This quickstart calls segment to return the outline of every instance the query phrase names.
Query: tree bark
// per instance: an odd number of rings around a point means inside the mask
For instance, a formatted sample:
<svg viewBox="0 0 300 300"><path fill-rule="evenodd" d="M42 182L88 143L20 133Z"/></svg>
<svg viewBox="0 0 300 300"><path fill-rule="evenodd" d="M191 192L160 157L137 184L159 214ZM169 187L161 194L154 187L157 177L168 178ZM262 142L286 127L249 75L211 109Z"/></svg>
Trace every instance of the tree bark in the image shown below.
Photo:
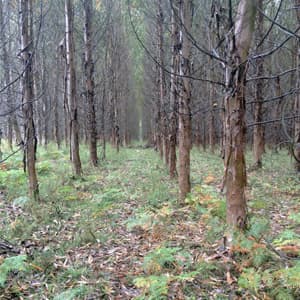
<svg viewBox="0 0 300 300"><path fill-rule="evenodd" d="M262 156L265 151L264 126L262 124L258 124L254 126L253 139L254 168L262 168ZM262 122L263 116L263 102L264 84L264 80L256 80L255 93L254 118L254 123L258 123ZM257 24L258 22L257 29L257 40L261 41L264 36L264 28L263 24L264 18L262 11L263 11L263 0L258 0L258 6L259 10ZM264 73L264 64L263 59L258 59L256 62L256 77L261 77Z"/></svg>
<svg viewBox="0 0 300 300"><path fill-rule="evenodd" d="M184 201L187 195L191 191L190 174L190 161L191 139L191 111L190 107L191 95L191 79L184 76L190 76L191 72L190 60L191 50L191 43L188 37L188 33L191 31L192 23L192 0L183 0L181 3L180 17L181 23L182 48L180 52L181 56L180 67L180 75L185 77L181 77L181 83L179 97L179 181L180 201Z"/></svg>
<svg viewBox="0 0 300 300"><path fill-rule="evenodd" d="M9 59L9 54L11 51L11 40L10 42L11 37L9 37L8 46L7 50L6 33L10 36L10 30L9 21L4 21L3 2L2 0L0 2L0 39L2 42L2 57L4 68L4 76L5 84L8 86L7 91L7 105L10 111L11 111L8 117L8 142L10 149L12 149L13 139L12 134L13 136L13 128L15 132L17 144L21 144L22 138L19 126L16 115L14 111L15 106L15 102L12 96L12 89L9 85L11 81L11 65ZM7 3L7 9L8 19L10 16L10 12L9 3Z"/></svg>
<svg viewBox="0 0 300 300"><path fill-rule="evenodd" d="M299 173L300 171L300 117L296 117L295 119L294 132L294 144L295 142L294 152L296 159L297 159L295 163L295 168ZM294 107L294 112L296 116L299 116L300 112L300 95L299 91L300 87L300 40L298 37L297 42L297 66L296 64L297 72L297 80L296 85L297 93L295 98ZM298 25L300 25L300 0L295 0L295 2L297 17Z"/></svg>
<svg viewBox="0 0 300 300"><path fill-rule="evenodd" d="M85 18L85 65L86 87L86 96L88 107L88 135L90 156L90 160L93 166L97 166L98 162L97 151L97 139L96 122L96 118L94 98L94 80L93 76L94 70L94 66L92 52L92 31L93 9L93 5L92 0L84 0Z"/></svg>
<svg viewBox="0 0 300 300"><path fill-rule="evenodd" d="M225 170L224 181L226 188L227 216L227 222L230 227L244 229L247 221L247 207L245 195L245 189L247 181L246 176L245 151L246 135L245 112L246 101L245 100L246 75L247 71L247 60L254 29L256 6L252 0L241 0L238 7L237 18L234 30L230 38L229 45L230 45L228 61L230 62L226 69L226 83L225 110Z"/></svg>
<svg viewBox="0 0 300 300"><path fill-rule="evenodd" d="M171 178L175 178L177 175L176 161L177 161L176 153L177 137L177 125L178 111L179 81L179 77L176 75L179 74L180 54L181 45L179 27L179 19L178 21L179 13L179 0L175 0L177 1L173 1L172 8L172 37L171 35L172 43L172 60L171 64L172 70L171 76L170 99L171 113L170 118L169 141L170 146L169 155L170 155L169 162L169 172Z"/></svg>
<svg viewBox="0 0 300 300"><path fill-rule="evenodd" d="M164 159L167 166L169 165L169 150L170 150L168 138L168 118L167 113L168 105L166 95L166 87L165 72L164 67L165 69L164 48L164 33L163 28L164 20L164 16L162 8L162 1L158 0L158 18L157 22L158 38L158 49L159 65L159 91L160 101L161 121L160 119L161 125L161 133Z"/></svg>
<svg viewBox="0 0 300 300"><path fill-rule="evenodd" d="M29 19L29 13L31 9L31 0L20 0L20 6L21 10L20 14L21 32L21 44L22 54L21 54L23 65L25 71L22 77L23 101L22 106L24 121L24 136L26 164L26 168L28 173L29 185L29 190L31 197L35 200L39 200L39 188L35 165L35 158L37 142L33 114L33 102L34 98L33 79L32 61L33 53L33 41L30 32L30 22L34 21Z"/></svg>
<svg viewBox="0 0 300 300"><path fill-rule="evenodd" d="M67 102L69 111L70 133L70 148L71 158L73 165L74 172L76 176L80 176L82 173L81 162L79 152L79 135L78 112L77 102L76 87L76 78L75 67L74 54L75 50L74 46L73 29L73 9L72 0L65 0L65 11L66 33L66 50L67 72Z"/></svg>

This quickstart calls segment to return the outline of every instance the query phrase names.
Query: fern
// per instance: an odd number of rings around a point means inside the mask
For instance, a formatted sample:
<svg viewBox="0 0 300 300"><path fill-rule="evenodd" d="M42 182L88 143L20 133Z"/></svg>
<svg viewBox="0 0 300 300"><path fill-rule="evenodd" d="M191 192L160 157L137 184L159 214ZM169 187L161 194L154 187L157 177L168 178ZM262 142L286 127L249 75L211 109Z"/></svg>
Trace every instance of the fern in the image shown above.
<svg viewBox="0 0 300 300"><path fill-rule="evenodd" d="M296 265L290 268L282 269L276 272L275 275L283 284L286 288L295 289L300 289L300 263L299 261Z"/></svg>
<svg viewBox="0 0 300 300"><path fill-rule="evenodd" d="M155 276L151 275L153 276L135 278L137 279L134 280L135 287L143 289L143 294L148 296L146 297L148 298L140 297L140 299L157 300L162 300L167 299L168 289L170 283L172 279L170 276L166 275Z"/></svg>
<svg viewBox="0 0 300 300"><path fill-rule="evenodd" d="M175 254L181 249L176 247L175 248L159 247L153 251L148 254L144 259L144 268L146 273L155 274L159 273L165 268L171 268L171 266L174 266L176 259Z"/></svg>
<svg viewBox="0 0 300 300"><path fill-rule="evenodd" d="M293 244L300 245L300 238L299 234L298 234L291 230L284 230L273 242L273 244L276 246L280 246L289 244Z"/></svg>
<svg viewBox="0 0 300 300"><path fill-rule="evenodd" d="M261 280L261 275L253 268L248 268L250 269L245 269L238 280L238 283L239 287L247 289L248 289L256 294L260 286Z"/></svg>
<svg viewBox="0 0 300 300"><path fill-rule="evenodd" d="M257 240L259 240L268 232L269 228L269 222L267 219L255 217L250 219L250 228L248 232L249 235L253 237Z"/></svg>
<svg viewBox="0 0 300 300"><path fill-rule="evenodd" d="M26 262L27 256L25 255L20 255L18 256L6 258L2 264L0 266L0 287L4 287L6 281L9 273L12 271L25 271L27 266Z"/></svg>
<svg viewBox="0 0 300 300"><path fill-rule="evenodd" d="M86 290L85 288L81 287L77 288L70 289L61 293L53 298L53 300L71 300L75 299L75 297L82 295Z"/></svg>

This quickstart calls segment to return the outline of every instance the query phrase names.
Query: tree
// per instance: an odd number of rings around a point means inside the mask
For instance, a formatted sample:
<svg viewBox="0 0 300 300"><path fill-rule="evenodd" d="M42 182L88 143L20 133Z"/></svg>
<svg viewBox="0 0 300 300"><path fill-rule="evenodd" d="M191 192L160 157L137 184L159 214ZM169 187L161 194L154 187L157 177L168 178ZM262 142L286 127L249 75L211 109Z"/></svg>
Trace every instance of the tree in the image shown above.
<svg viewBox="0 0 300 300"><path fill-rule="evenodd" d="M295 100L294 103L294 113L296 114L294 130L294 142L296 143L294 152L295 152L296 163L295 166L297 171L300 172L300 116L299 118L300 112L300 95L299 91L300 87L300 39L298 36L297 41L297 57L296 61L297 77L296 87L298 90L296 94ZM300 0L295 0L296 13L297 15L298 27L300 24Z"/></svg>
<svg viewBox="0 0 300 300"><path fill-rule="evenodd" d="M75 49L74 45L73 28L73 7L72 0L65 0L65 18L66 34L65 38L66 44L66 53L67 75L66 85L67 107L69 119L70 141L70 150L71 158L75 175L80 176L82 172L81 163L79 152L79 135L78 112L77 100L76 81L75 64L74 57Z"/></svg>
<svg viewBox="0 0 300 300"><path fill-rule="evenodd" d="M86 95L88 110L88 129L89 141L90 159L93 166L97 166L98 161L97 152L97 139L96 122L96 118L94 98L94 80L93 76L94 70L94 66L92 53L93 49L92 41L93 35L92 27L93 15L93 5L92 0L84 0L85 18L85 32L84 36L85 42L85 73Z"/></svg>
<svg viewBox="0 0 300 300"><path fill-rule="evenodd" d="M170 92L170 105L171 113L170 117L169 140L170 147L169 154L170 152L169 165L169 169L170 177L173 178L177 175L176 164L176 155L177 135L178 113L178 107L179 85L179 79L178 75L179 73L180 57L179 52L181 47L180 40L180 35L178 18L179 14L179 8L180 4L178 0L176 1L171 1L172 11L171 27L172 53L171 69Z"/></svg>
<svg viewBox="0 0 300 300"><path fill-rule="evenodd" d="M265 151L264 130L264 126L261 124L263 111L262 112L263 104L264 80L256 80L255 93L254 118L254 122L258 124L254 126L253 139L254 164L255 168L262 168L262 156ZM258 0L258 6L259 10L257 24L257 39L259 44L263 40L264 36L264 29L263 4L264 0ZM256 78L263 76L264 72L264 63L262 58L256 60Z"/></svg>
<svg viewBox="0 0 300 300"><path fill-rule="evenodd" d="M192 25L192 0L183 0L180 4L180 16L181 34L182 38L181 42L180 59L180 73L181 77L180 79L179 102L179 179L180 200L183 201L191 190L190 175L190 161L191 139L191 110L190 106L191 98L191 80L189 77L191 74L190 58L191 54L191 42L188 35L191 31Z"/></svg>
<svg viewBox="0 0 300 300"><path fill-rule="evenodd" d="M39 200L39 188L35 166L37 142L33 114L33 107L34 95L33 82L32 61L34 53L33 42L30 28L32 25L33 20L29 16L32 6L31 0L20 0L20 6L21 10L20 13L21 35L21 57L24 70L25 70L22 76L22 103L24 123L24 146L25 166L28 173L29 183L29 190L31 197L35 200Z"/></svg>
<svg viewBox="0 0 300 300"><path fill-rule="evenodd" d="M224 177L226 188L227 216L227 222L231 227L244 229L247 221L247 207L245 195L245 189L247 181L246 176L245 152L246 136L245 112L246 108L246 102L245 93L248 55L254 30L256 10L256 4L251 0L240 0L237 11L237 17L235 23L230 19L230 29L233 29L229 40L228 59L228 64L226 70L226 95L224 100L225 110L225 172Z"/></svg>
<svg viewBox="0 0 300 300"><path fill-rule="evenodd" d="M19 126L15 112L15 102L13 98L12 91L12 87L10 86L11 78L11 66L9 56L10 51L11 53L10 22L9 18L10 16L10 5L11 4L7 3L7 15L8 21L5 21L3 2L2 0L0 2L0 39L2 42L2 59L4 67L4 77L5 83L7 87L7 105L10 111L8 118L8 124L9 128L8 133L8 142L11 149L12 149L13 129L14 129L16 137L17 144L20 144L22 140L21 132ZM9 39L7 44L7 35Z"/></svg>

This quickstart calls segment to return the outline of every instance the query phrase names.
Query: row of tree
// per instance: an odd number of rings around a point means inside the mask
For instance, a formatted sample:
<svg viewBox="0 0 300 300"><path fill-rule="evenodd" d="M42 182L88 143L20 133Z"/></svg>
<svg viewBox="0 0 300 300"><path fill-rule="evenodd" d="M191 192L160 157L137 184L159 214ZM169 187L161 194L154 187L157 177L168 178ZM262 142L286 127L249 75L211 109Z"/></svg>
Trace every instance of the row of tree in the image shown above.
<svg viewBox="0 0 300 300"><path fill-rule="evenodd" d="M227 222L234 227L244 228L247 221L247 206L245 197L246 177L245 151L247 143L253 147L255 168L261 167L266 144L275 149L288 144L296 162L296 168L300 171L300 98L299 94L300 84L300 0L288 1L243 0L237 1L168 0L142 1L127 0L83 1L68 0L38 1L28 0L10 1L0 0L1 76L1 125L12 151L24 150L24 168L28 173L30 192L34 199L39 200L38 181L35 167L37 145L55 141L59 148L63 142L70 147L70 158L76 176L81 176L82 172L79 148L82 140L89 145L91 165L97 166L99 160L97 148L100 140L104 159L107 140L119 151L121 146L129 144L132 139L144 139L159 152L169 171L171 178L178 177L180 201L184 201L191 189L190 174L190 152L193 145L201 145L214 151L219 144L225 167L223 185L226 189L227 207ZM13 150L14 140L19 148Z"/></svg>

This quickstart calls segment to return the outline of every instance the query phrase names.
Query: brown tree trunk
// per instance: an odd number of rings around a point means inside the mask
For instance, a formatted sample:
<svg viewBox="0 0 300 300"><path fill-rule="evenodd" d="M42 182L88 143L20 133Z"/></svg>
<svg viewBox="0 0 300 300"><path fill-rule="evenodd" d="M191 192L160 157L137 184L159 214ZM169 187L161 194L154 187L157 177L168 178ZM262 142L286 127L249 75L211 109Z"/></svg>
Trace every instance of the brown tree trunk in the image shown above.
<svg viewBox="0 0 300 300"><path fill-rule="evenodd" d="M80 176L82 172L80 157L79 152L79 135L78 112L77 102L76 87L76 78L74 56L74 52L73 23L73 9L72 0L65 0L65 10L66 32L66 49L67 71L67 100L69 111L70 133L70 146L71 158L73 165L74 172L76 176Z"/></svg>
<svg viewBox="0 0 300 300"><path fill-rule="evenodd" d="M208 142L210 150L213 154L215 152L216 138L215 118L215 114L214 110L216 102L217 92L216 94L216 89L214 84L208 84L209 92L209 105L208 126ZM213 61L211 58L209 61L209 70L210 80L214 80L214 70ZM212 50L212 46L211 37L209 37L210 43L210 47Z"/></svg>
<svg viewBox="0 0 300 300"><path fill-rule="evenodd" d="M164 32L163 28L164 20L164 16L162 8L162 1L158 0L158 21L157 25L158 29L158 42L159 64L160 62L159 69L159 86L161 119L161 131L163 150L163 154L165 162L168 167L169 163L169 149L170 151L168 136L168 119L167 112L168 106L166 94L166 89L165 72L164 67L165 69L164 48Z"/></svg>
<svg viewBox="0 0 300 300"><path fill-rule="evenodd" d="M54 97L53 101L54 105L54 135L55 139L58 149L60 149L61 145L61 136L59 122L60 121L59 118L60 114L59 113L59 76L57 76L60 74L59 70L60 70L59 62L59 58L57 56L56 61L56 75L57 75L55 78Z"/></svg>
<svg viewBox="0 0 300 300"><path fill-rule="evenodd" d="M190 174L190 161L191 139L191 111L190 107L191 95L191 80L187 77L181 77L181 84L179 98L179 181L180 201L184 201L187 195L191 191ZM181 19L182 43L180 69L180 76L190 76L191 72L190 60L191 50L191 43L188 34L191 30L192 24L192 0L183 0L181 3L180 17Z"/></svg>
<svg viewBox="0 0 300 300"><path fill-rule="evenodd" d="M256 168L262 168L262 156L265 151L264 128L262 124L258 124L254 126L253 139L254 166ZM258 123L262 122L263 114L263 104L264 80L257 80L256 83L254 113L254 122ZM264 18L262 11L263 11L263 0L259 0L258 3L259 12L258 15L257 40L260 41L264 38L264 28L263 24ZM256 77L260 77L264 75L264 70L263 59L257 59L256 62Z"/></svg>
<svg viewBox="0 0 300 300"><path fill-rule="evenodd" d="M39 189L35 165L35 158L37 142L35 134L35 128L33 116L33 103L34 97L32 63L32 56L33 42L32 37L30 34L30 23L34 21L29 19L29 13L31 9L31 0L20 0L20 6L21 10L20 14L21 32L21 38L22 60L25 71L22 77L23 101L23 106L24 127L25 145L26 167L28 173L29 183L29 190L31 197L35 200L39 200Z"/></svg>
<svg viewBox="0 0 300 300"><path fill-rule="evenodd" d="M178 15L179 17L179 0L175 0L177 1L173 1L172 10L172 27L171 31L172 35L171 37L172 43L172 60L171 64L172 70L171 76L170 99L171 113L170 118L169 141L170 147L169 169L170 177L174 179L177 175L176 160L177 130L178 107L179 85L179 77L176 75L179 74L179 70L180 58L179 53L181 46Z"/></svg>
<svg viewBox="0 0 300 300"><path fill-rule="evenodd" d="M92 31L93 9L93 5L92 0L84 0L85 16L85 65L86 87L86 95L88 107L88 138L90 155L90 159L93 166L97 166L98 162L97 151L97 139L96 122L96 118L94 98L94 80L93 76L94 70L94 66L92 54Z"/></svg>
<svg viewBox="0 0 300 300"><path fill-rule="evenodd" d="M4 76L5 84L8 86L7 91L7 102L10 113L8 119L8 143L11 150L12 148L13 128L15 132L17 144L20 144L22 140L21 134L16 115L14 110L15 108L15 102L12 96L12 90L10 85L11 79L11 65L9 59L9 54L11 51L11 40L10 36L7 44L6 31L9 36L10 34L10 30L9 21L4 21L3 3L4 2L0 1L0 39L2 42L2 58L4 69ZM10 8L8 3L7 8L8 20L10 17ZM6 48L8 43L8 49Z"/></svg>
<svg viewBox="0 0 300 300"><path fill-rule="evenodd" d="M297 91L294 104L294 112L296 116L295 120L294 133L294 141L295 145L294 149L295 159L296 157L295 167L298 172L300 172L300 116L299 118L300 112L300 91L299 93L300 86L300 40L298 37L297 42L297 66L296 64L297 72L297 81L296 85ZM300 25L300 0L295 0L295 4L296 8L298 25Z"/></svg>
<svg viewBox="0 0 300 300"><path fill-rule="evenodd" d="M247 207L245 195L246 179L245 149L246 137L245 112L246 101L245 100L245 91L248 54L252 38L254 27L256 6L252 0L240 0L235 25L235 29L229 41L230 45L228 61L230 62L226 70L226 85L227 91L225 99L225 169L224 182L226 186L227 216L227 222L230 227L244 229L246 225L247 217Z"/></svg>

